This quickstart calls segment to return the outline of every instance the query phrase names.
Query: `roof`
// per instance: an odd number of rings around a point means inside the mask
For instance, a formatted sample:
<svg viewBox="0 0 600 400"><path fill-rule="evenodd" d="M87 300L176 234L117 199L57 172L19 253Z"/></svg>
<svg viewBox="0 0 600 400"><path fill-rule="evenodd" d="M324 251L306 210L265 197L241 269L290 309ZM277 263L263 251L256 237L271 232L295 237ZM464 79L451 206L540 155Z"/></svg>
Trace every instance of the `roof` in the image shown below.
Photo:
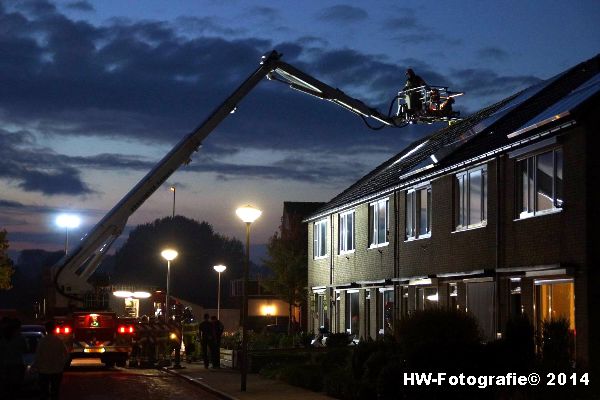
<svg viewBox="0 0 600 400"><path fill-rule="evenodd" d="M348 208L385 194L397 188L416 182L433 173L445 170L454 165L467 162L488 154L495 154L501 149L518 147L526 138L531 137L543 129L564 125L566 121L572 121L577 112L587 104L598 99L600 92L600 54L593 58L577 65L564 72L521 91L479 111L465 119L435 132L426 137L414 142L399 153L386 161L314 212L305 220L309 221Z"/></svg>

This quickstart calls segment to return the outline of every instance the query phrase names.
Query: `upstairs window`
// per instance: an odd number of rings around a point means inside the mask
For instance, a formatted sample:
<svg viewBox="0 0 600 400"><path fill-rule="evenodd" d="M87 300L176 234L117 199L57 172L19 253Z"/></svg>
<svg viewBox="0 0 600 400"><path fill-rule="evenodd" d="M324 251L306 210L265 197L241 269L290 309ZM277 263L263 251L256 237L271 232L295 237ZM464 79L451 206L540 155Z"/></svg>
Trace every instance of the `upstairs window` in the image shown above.
<svg viewBox="0 0 600 400"><path fill-rule="evenodd" d="M388 244L388 199L383 199L370 204L369 211L370 241L370 247L376 247Z"/></svg>
<svg viewBox="0 0 600 400"><path fill-rule="evenodd" d="M340 254L342 254L354 251L355 247L354 234L354 225L355 215L354 211L344 213L340 214L339 219L339 250Z"/></svg>
<svg viewBox="0 0 600 400"><path fill-rule="evenodd" d="M540 153L517 161L517 206L518 218L525 218L541 213L557 210L563 208L563 153L561 148Z"/></svg>
<svg viewBox="0 0 600 400"><path fill-rule="evenodd" d="M413 239L421 237L428 237L431 232L431 187L423 187L425 188L414 189L407 191L406 198L406 239Z"/></svg>
<svg viewBox="0 0 600 400"><path fill-rule="evenodd" d="M456 174L455 178L456 198L456 230L468 229L485 225L487 218L487 167L484 165Z"/></svg>
<svg viewBox="0 0 600 400"><path fill-rule="evenodd" d="M313 249L314 259L326 257L327 253L327 221L328 220L324 219L314 223L313 241L314 239Z"/></svg>

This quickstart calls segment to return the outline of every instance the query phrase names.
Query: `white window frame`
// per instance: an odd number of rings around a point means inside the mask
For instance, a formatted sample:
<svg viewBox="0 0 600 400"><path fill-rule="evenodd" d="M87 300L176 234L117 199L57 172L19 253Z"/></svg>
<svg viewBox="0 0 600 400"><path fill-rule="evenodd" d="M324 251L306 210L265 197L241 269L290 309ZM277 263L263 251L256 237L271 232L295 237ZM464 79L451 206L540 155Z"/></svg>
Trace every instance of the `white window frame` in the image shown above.
<svg viewBox="0 0 600 400"><path fill-rule="evenodd" d="M454 208L456 213L455 227L455 231L461 231L483 227L487 225L487 220L488 206L487 202L488 188L488 182L487 165L483 164L455 174L454 179L454 183L457 193L455 197L456 204ZM480 200L481 203L480 208L482 214L480 221L472 224L470 222L470 203L471 199L470 192L470 177L472 172L481 171L482 183L482 194ZM464 190L461 190L460 179L464 180L463 186ZM464 214L465 224L459 219ZM461 207L463 210L463 214L461 214Z"/></svg>
<svg viewBox="0 0 600 400"><path fill-rule="evenodd" d="M533 174L533 181L532 185L528 185L528 194L521 194L528 197L528 203L533 202L533 204L528 204L528 211L522 211L523 206L522 199L517 194L516 199L516 220L552 213L561 212L565 200L561 198L561 205L557 206L558 201L557 194L556 180L557 172L557 157L556 155L559 150L562 154L562 172L564 181L564 152L561 147L549 148L545 149L518 159L515 165L516 179L516 188L518 194L522 189L523 184L519 166L523 162L527 162L528 168L528 177ZM553 162L552 191L552 207L544 210L538 210L537 187L538 189L537 172L537 157L552 152ZM529 159L531 162L532 171L530 171Z"/></svg>
<svg viewBox="0 0 600 400"><path fill-rule="evenodd" d="M370 222L369 230L370 234L369 241L369 248L375 248L389 245L389 238L388 240L389 232L389 198L384 198L369 204L369 212ZM385 237L384 242L379 242L378 231L379 233L379 204L385 203L385 228L384 226Z"/></svg>
<svg viewBox="0 0 600 400"><path fill-rule="evenodd" d="M405 235L406 241L429 238L431 235L432 224L431 220L432 210L431 198L432 194L432 189L430 184L423 185L407 190L406 194L405 221ZM427 232L423 234L419 234L420 228L421 196L420 192L424 190L427 190L427 195L428 203L426 208ZM408 231L408 226L409 218L411 218L412 226L411 232ZM412 197L412 202L409 210L409 198Z"/></svg>
<svg viewBox="0 0 600 400"><path fill-rule="evenodd" d="M339 222L338 226L339 230L338 237L339 235L339 253L340 255L352 253L355 251L355 223L356 225L355 210L344 212L339 214ZM348 229L348 220L350 217L352 220L352 228L350 232ZM351 248L347 248L348 239L348 235L351 235L350 239L351 241Z"/></svg>
<svg viewBox="0 0 600 400"><path fill-rule="evenodd" d="M327 219L322 219L314 223L313 232L313 259L322 259L327 257L327 247L328 249L327 242ZM324 249L324 254L320 254L319 250L323 247ZM324 235L321 227L323 225L325 226ZM321 243L324 241L325 245L321 247Z"/></svg>

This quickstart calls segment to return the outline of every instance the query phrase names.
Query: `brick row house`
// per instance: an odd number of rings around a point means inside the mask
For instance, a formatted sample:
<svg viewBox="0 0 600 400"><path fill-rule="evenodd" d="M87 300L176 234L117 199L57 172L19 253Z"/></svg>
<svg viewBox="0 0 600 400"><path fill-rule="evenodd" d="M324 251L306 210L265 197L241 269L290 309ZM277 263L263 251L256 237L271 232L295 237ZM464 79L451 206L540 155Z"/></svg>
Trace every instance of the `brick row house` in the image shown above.
<svg viewBox="0 0 600 400"><path fill-rule="evenodd" d="M597 248L600 244L593 235L599 212L593 206L598 199L598 156L591 143L599 131L600 55L552 78L522 91L415 142L365 176L306 218L308 225L308 256L309 321L314 331L323 326L333 332L348 332L357 338L376 337L393 331L395 322L418 310L434 308L458 309L474 314L485 339L501 338L508 318L522 314L528 315L538 331L543 321L560 317L567 318L576 342L576 357L584 366L589 362L590 346L597 346L590 338L598 323L589 306L597 299Z"/></svg>

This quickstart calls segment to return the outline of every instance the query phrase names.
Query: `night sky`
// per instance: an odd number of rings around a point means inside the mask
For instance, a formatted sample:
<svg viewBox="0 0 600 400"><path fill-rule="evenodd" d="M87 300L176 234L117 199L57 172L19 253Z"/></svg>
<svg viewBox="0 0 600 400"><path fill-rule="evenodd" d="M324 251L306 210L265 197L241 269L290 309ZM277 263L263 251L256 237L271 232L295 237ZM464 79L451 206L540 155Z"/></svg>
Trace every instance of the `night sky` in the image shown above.
<svg viewBox="0 0 600 400"><path fill-rule="evenodd" d="M386 0L370 2L220 0L171 1L0 1L0 229L7 229L12 252L33 247L58 251L64 244L64 233L53 221L62 210L80 214L84 224L72 233L72 243L88 231L184 135L192 130L257 67L262 54L277 48L284 61L386 113L390 101L404 83L404 70L410 66L428 82L467 92L454 107L466 115L595 55L600 47L600 4L596 1L476 1L434 2ZM242 102L237 111L208 137L190 165L181 168L128 220L129 227L170 215L172 204L171 184L177 187L176 213L211 223L218 233L242 238L244 227L234 214L237 206L250 202L265 212L254 225L252 243L261 245L278 228L284 201L327 201L421 135L443 126L437 125L370 131L358 117L334 105L294 91L281 84L264 81Z"/></svg>

